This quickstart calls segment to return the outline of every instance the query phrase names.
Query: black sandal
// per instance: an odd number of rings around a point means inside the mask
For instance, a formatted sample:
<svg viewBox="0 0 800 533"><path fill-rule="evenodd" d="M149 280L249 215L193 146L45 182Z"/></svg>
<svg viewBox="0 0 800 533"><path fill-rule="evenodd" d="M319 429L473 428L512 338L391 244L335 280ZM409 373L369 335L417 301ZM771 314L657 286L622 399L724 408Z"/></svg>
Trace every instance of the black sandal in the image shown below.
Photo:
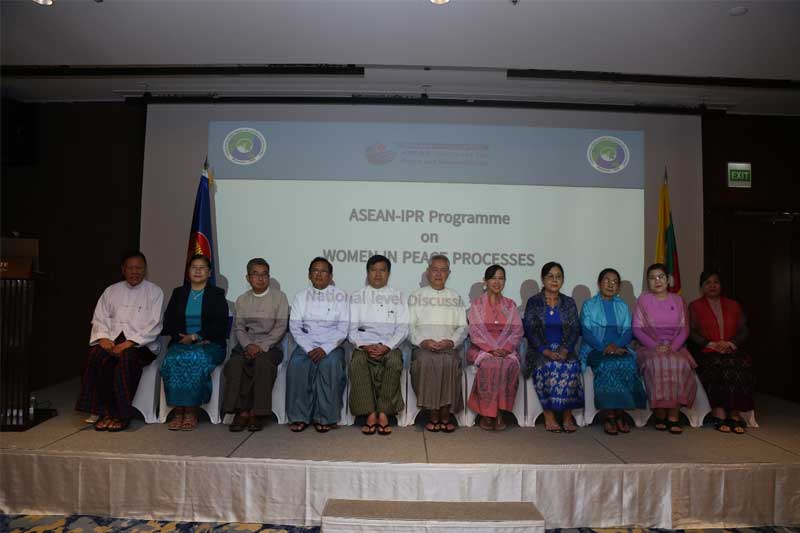
<svg viewBox="0 0 800 533"><path fill-rule="evenodd" d="M361 433L365 435L372 435L376 433L378 425L376 424L364 424L361 429Z"/></svg>
<svg viewBox="0 0 800 533"><path fill-rule="evenodd" d="M724 433L730 433L732 430L732 428L729 420L718 418L720 417L712 417L712 421L714 426L717 431Z"/></svg>
<svg viewBox="0 0 800 533"><path fill-rule="evenodd" d="M295 422L290 425L290 429L292 432L296 432L298 433L304 431L308 426L308 424L304 422Z"/></svg>
<svg viewBox="0 0 800 533"><path fill-rule="evenodd" d="M603 428L604 432L609 435L614 436L618 435L617 421L615 417L607 417L604 421Z"/></svg>
<svg viewBox="0 0 800 533"><path fill-rule="evenodd" d="M661 431L665 431L669 429L669 422L667 419L659 418L654 418L655 422L654 426L656 430Z"/></svg>
<svg viewBox="0 0 800 533"><path fill-rule="evenodd" d="M232 422L229 426L229 432L240 432L244 430L247 424L247 418L241 415L241 413L236 413Z"/></svg>
<svg viewBox="0 0 800 533"><path fill-rule="evenodd" d="M314 425L314 429L319 433L325 433L329 432L331 428L330 426L319 423L315 423Z"/></svg>
<svg viewBox="0 0 800 533"><path fill-rule="evenodd" d="M741 419L730 419L731 424L731 431L737 435L741 435L746 433L746 426L747 426L745 421Z"/></svg>
<svg viewBox="0 0 800 533"><path fill-rule="evenodd" d="M250 432L257 432L263 430L264 425L261 417L253 415L249 419L247 426L247 430Z"/></svg>
<svg viewBox="0 0 800 533"><path fill-rule="evenodd" d="M451 422L447 421L449 422L444 422L440 423L440 431L444 432L445 433L453 433L456 429L456 425Z"/></svg>
<svg viewBox="0 0 800 533"><path fill-rule="evenodd" d="M679 435L683 433L683 429L679 421L666 420L666 424L670 434L675 435Z"/></svg>
<svg viewBox="0 0 800 533"><path fill-rule="evenodd" d="M436 422L432 421L428 421L425 426L425 430L431 432L439 432L440 430L440 424L437 420Z"/></svg>
<svg viewBox="0 0 800 533"><path fill-rule="evenodd" d="M390 435L393 431L390 424L384 425L378 424L378 428L377 431L379 435L386 436Z"/></svg>
<svg viewBox="0 0 800 533"><path fill-rule="evenodd" d="M130 425L131 418L127 418L125 419L113 419L108 425L106 430L109 432L120 432L126 430Z"/></svg>

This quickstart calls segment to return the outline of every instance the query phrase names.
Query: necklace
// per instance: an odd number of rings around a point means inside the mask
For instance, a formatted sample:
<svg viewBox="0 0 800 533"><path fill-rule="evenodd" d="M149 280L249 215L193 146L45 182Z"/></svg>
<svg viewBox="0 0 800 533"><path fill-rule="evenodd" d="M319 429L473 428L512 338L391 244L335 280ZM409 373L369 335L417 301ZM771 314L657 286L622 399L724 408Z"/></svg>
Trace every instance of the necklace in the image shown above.
<svg viewBox="0 0 800 533"><path fill-rule="evenodd" d="M198 291L196 291L192 289L191 292L191 296L194 302L195 301L199 300L202 296L204 291L204 289L202 289Z"/></svg>
<svg viewBox="0 0 800 533"><path fill-rule="evenodd" d="M558 299L556 296L554 303L551 305L548 299L546 297L546 304L548 308L548 312L551 317L555 314L555 310L558 305Z"/></svg>

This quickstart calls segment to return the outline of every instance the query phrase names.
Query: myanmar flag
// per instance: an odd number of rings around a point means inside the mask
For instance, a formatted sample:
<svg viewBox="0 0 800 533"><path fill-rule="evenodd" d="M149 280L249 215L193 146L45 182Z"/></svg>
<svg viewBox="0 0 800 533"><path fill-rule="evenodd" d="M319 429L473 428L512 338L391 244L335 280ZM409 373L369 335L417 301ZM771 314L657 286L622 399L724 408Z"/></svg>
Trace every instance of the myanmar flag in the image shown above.
<svg viewBox="0 0 800 533"><path fill-rule="evenodd" d="M186 260L185 279L187 284L189 279L189 266L191 257L198 254L207 256L212 264L211 275L208 282L215 286L215 277L213 251L212 228L210 193L210 187L213 182L206 164L201 176L197 191L188 245Z"/></svg>
<svg viewBox="0 0 800 533"><path fill-rule="evenodd" d="M670 204L666 168L665 170L664 181L661 187L659 196L658 227L658 232L656 242L656 248L655 261L666 265L668 280L668 288L669 292L680 293L681 289L680 271L679 266L677 246L674 225L672 219Z"/></svg>

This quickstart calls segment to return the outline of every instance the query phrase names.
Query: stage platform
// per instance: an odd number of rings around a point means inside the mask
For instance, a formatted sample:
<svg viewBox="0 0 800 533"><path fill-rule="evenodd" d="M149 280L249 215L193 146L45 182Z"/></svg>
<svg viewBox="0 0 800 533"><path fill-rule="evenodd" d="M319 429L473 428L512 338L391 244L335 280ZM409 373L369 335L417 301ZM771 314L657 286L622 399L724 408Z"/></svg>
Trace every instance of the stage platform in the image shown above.
<svg viewBox="0 0 800 533"><path fill-rule="evenodd" d="M646 427L618 437L605 435L599 425L582 428L574 435L548 433L542 428L511 427L500 434L473 427L446 434L424 432L421 426L395 429L391 436L362 436L354 425L318 435L311 429L295 435L284 425L269 424L261 433L230 433L225 426L202 422L195 432L170 432L165 425L134 421L129 431L118 433L97 432L82 422L86 416L71 410L79 383L73 381L36 393L59 410L60 415L24 433L0 433L0 512L11 514L80 514L148 519L217 522L248 522L317 525L328 498L417 501L530 501L543 513L547 528L602 527L716 528L767 525L800 526L800 406L764 395L757 398L759 427L742 436L720 433L711 428L687 429L680 437Z"/></svg>

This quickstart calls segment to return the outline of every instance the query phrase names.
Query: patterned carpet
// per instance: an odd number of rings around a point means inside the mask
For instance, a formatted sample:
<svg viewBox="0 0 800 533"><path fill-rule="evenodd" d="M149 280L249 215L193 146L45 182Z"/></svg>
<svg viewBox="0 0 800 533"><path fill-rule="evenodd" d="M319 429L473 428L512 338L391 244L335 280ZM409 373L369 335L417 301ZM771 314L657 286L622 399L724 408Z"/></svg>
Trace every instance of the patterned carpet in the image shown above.
<svg viewBox="0 0 800 533"><path fill-rule="evenodd" d="M0 514L0 533L112 533L117 532L146 533L229 533L238 532L261 533L320 533L320 527L282 526L278 525L237 523L208 523L155 521L107 518L81 515L62 516L14 515ZM800 527L759 527L755 528L694 530L674 530L641 528L629 529L600 529L584 528L547 530L547 533L770 533L800 533Z"/></svg>

